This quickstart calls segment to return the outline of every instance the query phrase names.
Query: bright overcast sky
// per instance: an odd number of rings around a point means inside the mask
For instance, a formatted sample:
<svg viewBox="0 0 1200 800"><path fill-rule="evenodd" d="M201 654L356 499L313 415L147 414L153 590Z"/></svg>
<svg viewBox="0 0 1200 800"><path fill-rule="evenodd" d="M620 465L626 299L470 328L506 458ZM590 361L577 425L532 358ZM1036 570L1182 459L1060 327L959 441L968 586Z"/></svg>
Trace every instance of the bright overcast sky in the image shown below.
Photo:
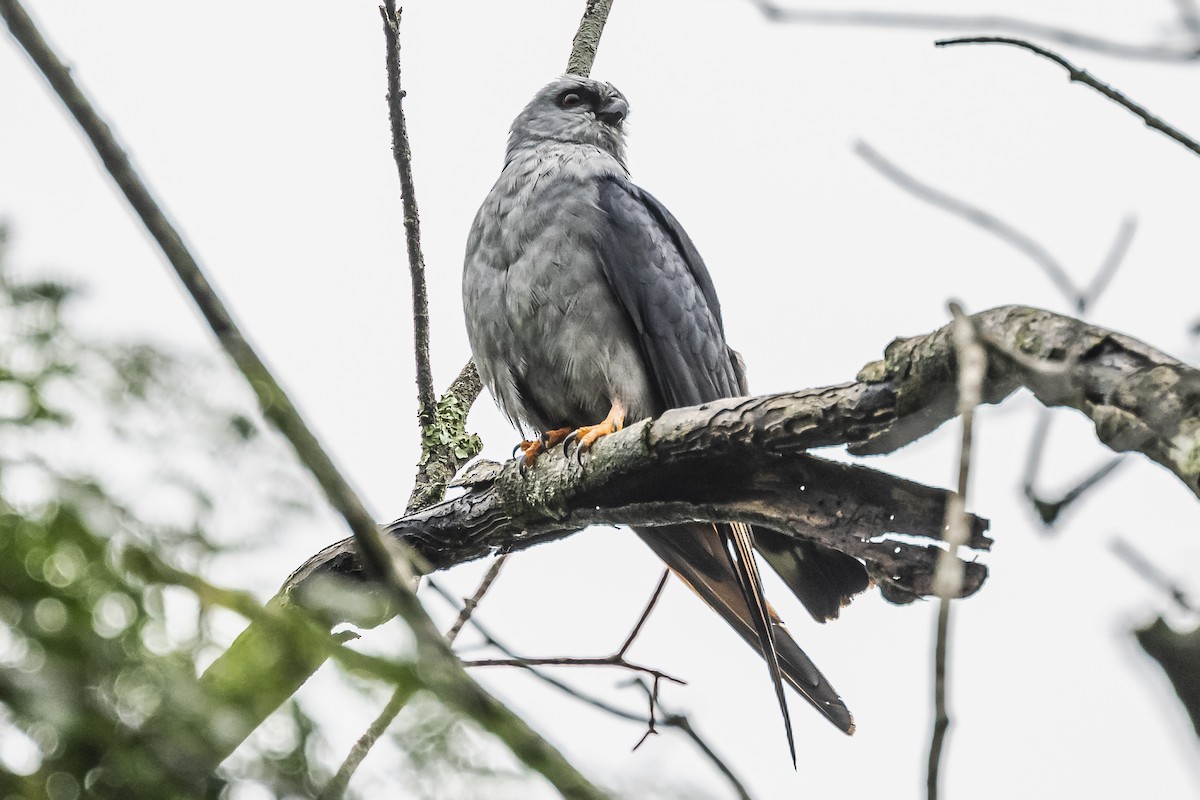
<svg viewBox="0 0 1200 800"><path fill-rule="evenodd" d="M1092 277L1127 214L1140 222L1126 261L1088 319L1195 363L1200 349L1187 330L1200 314L1200 159L1033 55L1005 47L934 49L935 32L771 25L744 0L617 0L592 74L617 85L631 101L630 164L635 180L656 194L688 228L714 274L732 343L744 354L755 391L778 391L848 381L894 337L928 332L946 323L949 298L974 311L1012 302L1072 312L1038 266L991 235L905 195L852 152L860 138L919 179L988 209L1042 243L1082 285ZM250 334L382 520L402 512L417 452L408 293L396 174L389 147L380 22L374 3L29 2L30 10L114 128ZM991 577L978 595L956 606L946 797L1200 797L1200 749L1162 673L1136 647L1128 632L1170 605L1108 551L1121 535L1200 594L1197 502L1170 473L1137 456L1047 534L1018 493L1037 404L1024 394L980 415L971 509L992 520ZM794 633L855 712L860 732L844 738L797 699L792 704L800 766L792 771L769 682L758 658L680 585L672 585L631 655L689 680L665 692L759 797L922 797L931 713L933 604L894 608L868 592L831 625L816 626L776 581L767 588ZM468 356L458 289L466 229L499 170L508 124L534 91L562 70L584 0L441 2L410 2L402 22L404 78L432 306L435 383L444 388ZM0 47L0 217L14 228L10 263L87 283L80 320L99 335L136 335L214 352L204 328L73 124L10 40ZM661 567L627 531L597 529L514 557L479 614L517 650L533 655L605 655L618 645L651 591ZM687 796L729 797L728 786L682 737L667 732L630 753L642 730L561 697L517 671L477 675L597 780L628 787L650 784ZM1162 41L1176 23L1173 2L930 3L909 10L1022 13L1130 42ZM1132 61L1063 48L1062 52L1193 135L1200 134L1200 67ZM212 577L268 596L298 562L345 531L327 515L302 530L264 532L263 550ZM1062 491L1108 457L1082 416L1058 411L1043 473L1048 495ZM336 697L337 683L323 673L301 696L328 723L329 759L337 763L378 707ZM936 485L953 485L956 424L873 466ZM505 458L517 438L485 397L471 416L491 458ZM622 673L563 674L634 710L645 705ZM396 785L386 747L364 765L364 785ZM470 594L484 564L443 576L456 592ZM367 633L364 645L388 652L391 627ZM428 605L443 620L446 606L430 594Z"/></svg>

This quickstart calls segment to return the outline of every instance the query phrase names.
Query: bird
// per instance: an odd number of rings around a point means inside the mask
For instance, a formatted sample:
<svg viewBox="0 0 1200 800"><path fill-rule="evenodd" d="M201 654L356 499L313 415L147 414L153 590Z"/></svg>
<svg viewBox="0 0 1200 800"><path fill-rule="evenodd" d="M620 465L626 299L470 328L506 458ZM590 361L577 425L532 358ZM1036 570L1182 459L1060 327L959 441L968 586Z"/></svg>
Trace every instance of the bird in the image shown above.
<svg viewBox="0 0 1200 800"><path fill-rule="evenodd" d="M610 83L566 74L540 89L512 122L501 172L475 217L468 236L463 275L463 300L468 339L480 377L514 427L538 434L518 445L527 466L549 447L574 444L578 458L597 441L631 422L660 415L665 410L748 394L741 358L726 342L720 306L712 278L693 241L661 202L631 181L624 154L628 99ZM765 659L783 719L793 766L796 762L795 742L783 685L788 684L842 732L853 734L854 720L835 689L800 648L766 600L754 552L755 545L818 622L830 619L869 582L864 566L854 558L816 544L740 524L690 523L634 529L637 534L668 567Z"/></svg>

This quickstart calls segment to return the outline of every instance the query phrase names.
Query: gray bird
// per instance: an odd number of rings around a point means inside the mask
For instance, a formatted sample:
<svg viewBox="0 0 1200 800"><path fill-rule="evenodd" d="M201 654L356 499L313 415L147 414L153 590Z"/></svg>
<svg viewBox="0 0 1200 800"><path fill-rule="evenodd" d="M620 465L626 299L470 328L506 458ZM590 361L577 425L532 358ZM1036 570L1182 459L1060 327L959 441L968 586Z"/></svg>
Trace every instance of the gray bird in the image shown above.
<svg viewBox="0 0 1200 800"><path fill-rule="evenodd" d="M667 410L747 393L739 356L726 344L719 304L709 272L688 235L661 203L630 181L623 152L627 99L610 84L566 75L540 90L512 124L503 171L475 217L467 245L463 283L464 308L470 344L480 375L513 425L542 434L521 445L528 465L542 449L572 438L582 453L600 437ZM635 530L651 550L766 659L785 722L793 763L795 750L783 686L784 679L844 733L855 730L851 715L833 688L798 646L764 598L752 547L757 547L819 622L834 617L851 596L867 587L867 574L859 561L835 551L748 526L693 523Z"/></svg>

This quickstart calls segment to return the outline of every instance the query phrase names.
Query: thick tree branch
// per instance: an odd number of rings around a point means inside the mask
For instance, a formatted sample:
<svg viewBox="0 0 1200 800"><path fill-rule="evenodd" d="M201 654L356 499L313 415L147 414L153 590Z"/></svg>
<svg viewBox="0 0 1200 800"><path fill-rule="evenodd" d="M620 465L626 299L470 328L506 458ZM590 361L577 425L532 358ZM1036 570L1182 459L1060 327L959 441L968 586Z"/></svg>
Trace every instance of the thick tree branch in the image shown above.
<svg viewBox="0 0 1200 800"><path fill-rule="evenodd" d="M1157 130L1181 144L1194 153L1200 155L1200 143L1162 120L1114 88L1096 78L1086 71L1079 68L1061 56L1051 51L1023 40L1005 37L965 37L937 41L935 46L942 47L966 44L1006 44L1027 50L1054 62L1067 71L1070 82L1079 82L1089 87L1130 111L1141 119L1147 127Z"/></svg>
<svg viewBox="0 0 1200 800"><path fill-rule="evenodd" d="M746 522L818 542L863 559L887 598L900 602L931 593L936 549L878 538L887 532L936 539L941 536L947 493L853 465L833 463L807 455L809 449L849 443L852 454L887 453L920 438L956 415L956 361L949 325L929 335L897 340L887 348L885 359L863 368L857 383L765 397L727 399L692 408L672 410L655 420L639 422L599 443L582 466L556 455L544 457L523 477L515 465L480 464L458 481L469 489L463 496L393 522L387 532L405 542L434 570L498 552L510 552L563 537L590 524L660 525L696 519ZM1022 386L1046 405L1075 407L1092 420L1102 441L1115 451L1139 451L1165 466L1200 497L1200 373L1132 338L1043 310L1013 306L982 312L970 318L991 355L981 400L996 404ZM290 578L284 590L293 591L317 575L363 576L352 542L344 541L313 557ZM977 589L986 573L981 564L967 564L965 594ZM986 523L976 518L968 546L986 549Z"/></svg>

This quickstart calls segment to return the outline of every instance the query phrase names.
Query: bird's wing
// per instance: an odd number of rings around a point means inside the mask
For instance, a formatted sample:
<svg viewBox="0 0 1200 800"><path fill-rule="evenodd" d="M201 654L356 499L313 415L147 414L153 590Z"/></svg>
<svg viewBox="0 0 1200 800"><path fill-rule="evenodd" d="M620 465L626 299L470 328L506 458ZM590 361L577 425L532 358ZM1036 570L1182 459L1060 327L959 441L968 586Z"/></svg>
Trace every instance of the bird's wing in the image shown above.
<svg viewBox="0 0 1200 800"><path fill-rule="evenodd" d="M708 270L685 231L654 197L624 179L613 177L599 181L599 201L603 222L596 234L601 265L608 283L636 329L644 358L656 382L664 408L684 407L738 394L739 379L725 341L719 305Z"/></svg>
<svg viewBox="0 0 1200 800"><path fill-rule="evenodd" d="M658 389L662 408L688 406L739 394L743 381L733 354L725 342L719 306L709 273L690 238L671 214L654 197L621 178L600 180L598 198L603 221L596 233L599 258L606 280L634 325L643 356ZM774 682L794 761L795 756L782 676L845 732L854 728L842 701L776 621L763 596L760 576L753 556L752 532L745 525L693 525L674 530L642 529L637 533L711 606L762 653Z"/></svg>
<svg viewBox="0 0 1200 800"><path fill-rule="evenodd" d="M837 618L842 607L848 605L852 598L868 588L869 577L863 564L853 557L813 542L805 541L764 528L754 528L753 535L756 549L802 603L817 622L824 622Z"/></svg>

